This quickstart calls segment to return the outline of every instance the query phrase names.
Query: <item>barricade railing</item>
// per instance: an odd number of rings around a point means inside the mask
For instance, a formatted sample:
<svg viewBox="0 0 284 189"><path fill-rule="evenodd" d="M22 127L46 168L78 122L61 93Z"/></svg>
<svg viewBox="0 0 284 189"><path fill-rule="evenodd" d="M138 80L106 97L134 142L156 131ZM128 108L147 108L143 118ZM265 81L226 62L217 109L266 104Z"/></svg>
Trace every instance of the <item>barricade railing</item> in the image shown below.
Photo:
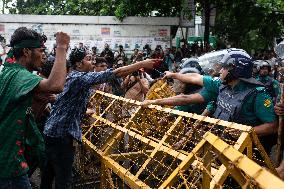
<svg viewBox="0 0 284 189"><path fill-rule="evenodd" d="M275 176L276 172L274 166L265 152L252 127L184 112L152 105L143 109L140 102L97 91L92 98L96 111L92 116L92 121L83 127L83 141L84 147L80 148L76 161L77 169L85 176L100 179L100 188L122 188L126 185L131 188L229 188L280 188L284 186L282 181ZM277 185L270 185L273 180ZM171 120L165 123L164 119Z"/></svg>

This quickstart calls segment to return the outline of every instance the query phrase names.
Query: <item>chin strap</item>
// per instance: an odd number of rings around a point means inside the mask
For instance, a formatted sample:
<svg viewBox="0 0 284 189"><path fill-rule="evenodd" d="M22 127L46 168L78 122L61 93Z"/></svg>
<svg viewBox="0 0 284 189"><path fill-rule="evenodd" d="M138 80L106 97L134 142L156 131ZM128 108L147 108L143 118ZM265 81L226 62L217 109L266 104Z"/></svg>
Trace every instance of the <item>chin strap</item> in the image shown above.
<svg viewBox="0 0 284 189"><path fill-rule="evenodd" d="M225 80L221 83L223 84L227 84L232 81L236 79L238 79L230 72L233 70L229 70L228 73L224 79Z"/></svg>

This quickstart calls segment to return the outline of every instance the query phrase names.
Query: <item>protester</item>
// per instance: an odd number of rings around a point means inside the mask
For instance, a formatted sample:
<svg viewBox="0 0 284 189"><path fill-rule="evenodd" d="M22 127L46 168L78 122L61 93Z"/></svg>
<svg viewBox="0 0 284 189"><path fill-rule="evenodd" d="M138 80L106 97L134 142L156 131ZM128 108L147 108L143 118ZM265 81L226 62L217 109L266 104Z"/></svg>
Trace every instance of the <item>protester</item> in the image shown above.
<svg viewBox="0 0 284 189"><path fill-rule="evenodd" d="M119 77L115 77L110 83L111 83L112 93L113 94L117 96L124 96L125 94L125 92L123 88L122 89L123 78ZM120 59L113 65L113 69L115 69L125 66L126 63L122 60Z"/></svg>
<svg viewBox="0 0 284 189"><path fill-rule="evenodd" d="M101 57L97 57L99 58L96 58L96 60L94 64L94 71L97 72L101 72L106 71L108 66L107 63L106 59ZM96 91L94 90L99 90L104 92L111 93L112 89L111 87L111 83L103 83L93 86L94 92Z"/></svg>
<svg viewBox="0 0 284 189"><path fill-rule="evenodd" d="M139 50L136 48L135 48L133 53L130 58L130 63L135 63L135 61L138 55ZM143 54L142 52L142 56L143 58Z"/></svg>
<svg viewBox="0 0 284 189"><path fill-rule="evenodd" d="M138 62L143 60L143 52L142 51L138 51L138 53L136 57L134 58L132 63Z"/></svg>
<svg viewBox="0 0 284 189"><path fill-rule="evenodd" d="M123 46L121 45L119 45L118 52L117 50L114 54L114 61L118 61L116 60L121 59L124 61L127 61L127 57L123 49Z"/></svg>
<svg viewBox="0 0 284 189"><path fill-rule="evenodd" d="M146 77L145 73L140 70L135 72L134 72L126 77L123 83L123 87L125 90L125 98L139 101L143 101L149 89L149 82L146 78Z"/></svg>
<svg viewBox="0 0 284 189"><path fill-rule="evenodd" d="M93 46L92 49L92 57L93 61L98 55L97 54L97 47Z"/></svg>
<svg viewBox="0 0 284 189"><path fill-rule="evenodd" d="M143 48L143 58L146 59L152 56L152 52L151 48L149 44L145 44L145 46Z"/></svg>
<svg viewBox="0 0 284 189"><path fill-rule="evenodd" d="M80 125L81 120L86 110L90 95L92 91L91 89L93 85L104 83L110 81L115 77L120 77L125 76L143 67L150 69L156 62L156 60L147 60L130 65L118 68L114 70L108 69L105 71L97 72L93 72L93 66L86 53L86 52L79 49L74 49L69 56L69 60L72 65L74 70L68 75L66 84L65 84L63 92L59 94L53 106L49 117L45 125L44 131L46 148L46 158L47 160L42 174L41 185L41 189L51 189L53 180L55 177L55 188L69 188L72 182L72 166L74 159L75 150L74 146L77 142L81 142L82 136L82 132Z"/></svg>
<svg viewBox="0 0 284 189"><path fill-rule="evenodd" d="M108 44L106 42L104 50L101 52L100 57L104 57L107 61L108 65L108 68L112 68L113 67L114 59L114 55L110 48Z"/></svg>
<svg viewBox="0 0 284 189"><path fill-rule="evenodd" d="M69 45L70 37L66 34L59 31L56 35L56 43L57 43L55 63L50 75L47 79L43 78L31 73L33 71L38 71L42 64L42 58L44 50L44 38L35 31L24 27L17 28L11 37L10 45L13 49L8 54L16 59L14 64L5 63L4 68L0 76L0 146L0 188L10 189L15 188L23 188L27 189L31 188L27 175L29 168L26 158L29 154L41 154L44 147L43 143L43 139L34 121L31 108L33 95L37 92L48 92L57 93L61 91L65 82L66 76L66 51Z"/></svg>

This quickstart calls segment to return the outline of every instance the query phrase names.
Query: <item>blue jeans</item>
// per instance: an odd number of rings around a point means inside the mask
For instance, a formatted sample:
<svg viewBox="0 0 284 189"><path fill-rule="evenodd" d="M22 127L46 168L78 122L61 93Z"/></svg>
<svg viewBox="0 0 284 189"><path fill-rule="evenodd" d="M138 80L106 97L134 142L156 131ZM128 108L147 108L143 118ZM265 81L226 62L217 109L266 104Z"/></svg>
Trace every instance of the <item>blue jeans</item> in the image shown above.
<svg viewBox="0 0 284 189"><path fill-rule="evenodd" d="M0 189L31 189L31 186L27 175L23 175L25 176L21 176L12 178L0 178Z"/></svg>
<svg viewBox="0 0 284 189"><path fill-rule="evenodd" d="M53 178L55 180L55 189L66 189L71 188L72 182L72 165L74 160L75 148L73 145L73 138L69 136L67 137L59 138L45 137L46 159L43 166L40 189L52 189Z"/></svg>

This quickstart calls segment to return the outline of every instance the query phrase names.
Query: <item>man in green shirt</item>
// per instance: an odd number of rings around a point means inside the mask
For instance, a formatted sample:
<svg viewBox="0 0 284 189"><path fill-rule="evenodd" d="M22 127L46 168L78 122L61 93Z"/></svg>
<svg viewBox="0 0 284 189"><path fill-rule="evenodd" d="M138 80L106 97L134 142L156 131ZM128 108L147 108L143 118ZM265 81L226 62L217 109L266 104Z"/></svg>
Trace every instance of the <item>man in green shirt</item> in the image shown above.
<svg viewBox="0 0 284 189"><path fill-rule="evenodd" d="M178 79L184 82L196 84L203 86L205 88L201 92L189 95L181 95L169 98L144 101L142 105L146 106L150 104L165 105L181 105L193 103L200 103L216 101L216 109L213 115L216 118L224 120L253 126L259 137L265 137L263 143L262 143L268 152L270 145L265 136L270 136L276 132L276 116L274 112L272 99L264 89L261 83L252 78L252 72L253 64L249 55L244 50L233 50L226 55L225 55L221 61L222 67L220 79L212 78L209 76L204 76L197 74L184 75L175 73L166 73L166 77Z"/></svg>
<svg viewBox="0 0 284 189"><path fill-rule="evenodd" d="M4 68L0 75L0 189L20 188L29 189L31 188L27 175L28 167L27 158L27 154L36 153L40 153L44 150L43 139L33 119L31 105L34 92L46 92L59 93L63 88L66 76L66 52L69 44L70 38L67 34L60 32L56 33L56 40L57 44L55 64L48 79L44 79L36 75L32 74L32 71L36 71L41 67L42 61L42 57L44 50L44 38L39 34L33 30L23 27L19 27L11 37L10 45L13 49L9 52L17 61L13 64L4 63Z"/></svg>

